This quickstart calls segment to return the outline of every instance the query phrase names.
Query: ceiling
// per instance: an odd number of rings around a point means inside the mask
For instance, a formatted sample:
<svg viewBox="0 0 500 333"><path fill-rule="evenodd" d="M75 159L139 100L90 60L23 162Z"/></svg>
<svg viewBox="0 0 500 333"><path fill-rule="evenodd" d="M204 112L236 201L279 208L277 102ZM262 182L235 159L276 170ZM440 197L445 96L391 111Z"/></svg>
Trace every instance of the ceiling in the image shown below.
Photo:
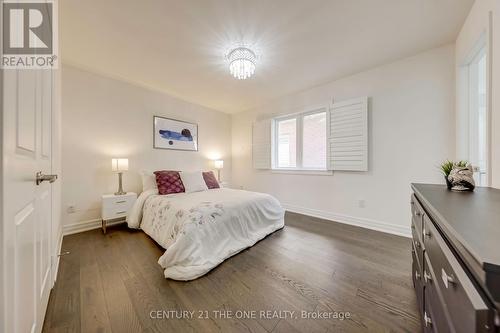
<svg viewBox="0 0 500 333"><path fill-rule="evenodd" d="M65 0L59 2L62 58L64 62L162 91L188 101L228 113L234 113L258 106L270 100L324 83L454 41L474 0L214 0L84 0ZM224 57L228 49L242 43L251 46L260 54L255 76L246 80L236 80L229 73Z"/></svg>

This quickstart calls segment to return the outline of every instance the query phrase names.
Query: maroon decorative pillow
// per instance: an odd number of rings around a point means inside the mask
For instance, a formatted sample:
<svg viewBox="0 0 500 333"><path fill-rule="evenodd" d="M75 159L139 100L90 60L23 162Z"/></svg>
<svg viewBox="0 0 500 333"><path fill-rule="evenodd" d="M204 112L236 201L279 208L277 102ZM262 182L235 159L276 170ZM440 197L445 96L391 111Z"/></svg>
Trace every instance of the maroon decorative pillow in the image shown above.
<svg viewBox="0 0 500 333"><path fill-rule="evenodd" d="M207 171L209 172L202 172L203 177L208 189L213 189L220 188L219 184L213 172L211 171Z"/></svg>
<svg viewBox="0 0 500 333"><path fill-rule="evenodd" d="M178 171L155 171L154 173L156 177L156 181L158 189L160 195L164 195L168 194L185 192L183 184Z"/></svg>

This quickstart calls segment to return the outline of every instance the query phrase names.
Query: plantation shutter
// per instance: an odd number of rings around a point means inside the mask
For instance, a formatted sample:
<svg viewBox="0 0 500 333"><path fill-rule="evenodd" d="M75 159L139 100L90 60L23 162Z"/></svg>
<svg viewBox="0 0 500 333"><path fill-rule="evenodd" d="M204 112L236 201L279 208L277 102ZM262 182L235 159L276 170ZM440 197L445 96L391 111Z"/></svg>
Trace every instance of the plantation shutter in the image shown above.
<svg viewBox="0 0 500 333"><path fill-rule="evenodd" d="M256 169L271 169L272 160L271 153L272 149L271 138L271 120L264 120L253 123L252 140L252 147L253 167Z"/></svg>
<svg viewBox="0 0 500 333"><path fill-rule="evenodd" d="M335 103L331 106L329 114L329 145L329 170L352 171L368 171L368 98L364 97Z"/></svg>

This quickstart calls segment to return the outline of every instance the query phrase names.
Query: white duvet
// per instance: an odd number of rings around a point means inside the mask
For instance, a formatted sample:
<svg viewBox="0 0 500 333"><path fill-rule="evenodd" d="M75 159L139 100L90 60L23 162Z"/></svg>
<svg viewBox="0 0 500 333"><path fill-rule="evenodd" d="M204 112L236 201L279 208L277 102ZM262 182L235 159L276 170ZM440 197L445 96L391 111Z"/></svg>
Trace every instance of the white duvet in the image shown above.
<svg viewBox="0 0 500 333"><path fill-rule="evenodd" d="M284 211L277 199L268 194L230 189L212 189L212 190L189 193L182 193L170 195L158 195L157 190L144 191L139 197L127 218L128 225L132 228L140 228L166 250L158 262L164 269L165 277L177 280L190 280L198 278L206 273L229 257L254 244L269 234L284 226Z"/></svg>

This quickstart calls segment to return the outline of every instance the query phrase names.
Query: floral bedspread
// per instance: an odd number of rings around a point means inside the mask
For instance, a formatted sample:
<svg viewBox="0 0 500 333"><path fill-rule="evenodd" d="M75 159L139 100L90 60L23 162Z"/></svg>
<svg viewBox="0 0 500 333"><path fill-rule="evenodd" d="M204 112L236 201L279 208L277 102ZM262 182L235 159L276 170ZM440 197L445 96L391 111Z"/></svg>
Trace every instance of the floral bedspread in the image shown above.
<svg viewBox="0 0 500 333"><path fill-rule="evenodd" d="M152 193L143 193L146 197L139 197L136 204L142 205L142 220L139 227L167 250L159 259L159 263L165 270L165 277L180 280L189 280L194 279L208 272L229 257L254 244L261 239L284 226L284 211L277 199L267 194L240 190L224 189L215 189L206 191L163 196ZM130 227L138 227L133 223L129 222ZM136 207L136 212L141 209Z"/></svg>

